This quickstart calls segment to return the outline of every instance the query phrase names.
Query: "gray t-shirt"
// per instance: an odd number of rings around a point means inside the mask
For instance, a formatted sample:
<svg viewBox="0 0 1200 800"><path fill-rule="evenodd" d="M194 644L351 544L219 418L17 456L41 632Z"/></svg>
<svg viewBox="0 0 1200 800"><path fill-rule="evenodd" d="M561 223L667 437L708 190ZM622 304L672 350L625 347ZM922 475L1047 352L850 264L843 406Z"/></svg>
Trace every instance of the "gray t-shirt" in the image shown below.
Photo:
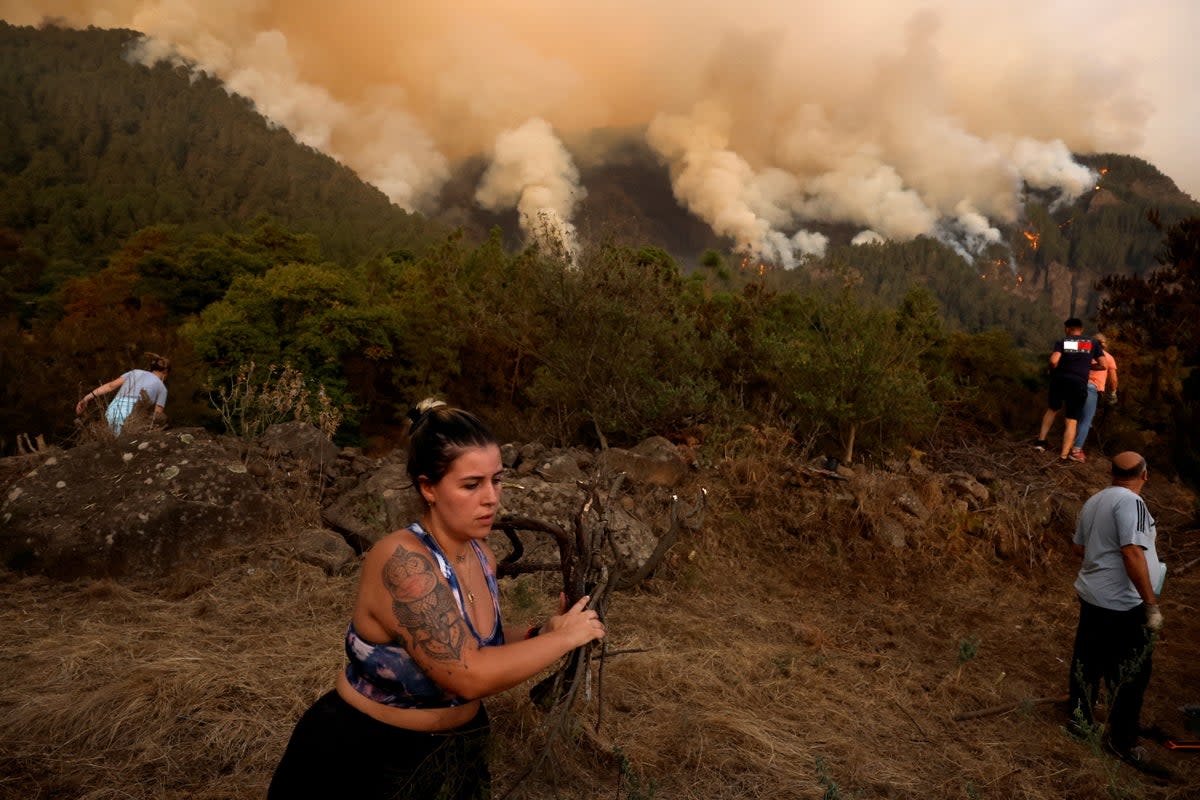
<svg viewBox="0 0 1200 800"><path fill-rule="evenodd" d="M148 396L155 406L165 407L167 396L167 389L164 383L154 372L138 369L134 369L124 374L124 382L117 393L116 398L129 398L136 402L140 397L140 392L145 391Z"/></svg>
<svg viewBox="0 0 1200 800"><path fill-rule="evenodd" d="M1156 526L1143 499L1136 493L1125 487L1111 486L1090 497L1080 512L1073 542L1085 548L1082 565L1074 585L1080 597L1090 604L1112 610L1129 610L1144 602L1126 571L1121 551L1122 546L1137 545L1144 549L1151 585L1158 585L1161 568L1155 548Z"/></svg>

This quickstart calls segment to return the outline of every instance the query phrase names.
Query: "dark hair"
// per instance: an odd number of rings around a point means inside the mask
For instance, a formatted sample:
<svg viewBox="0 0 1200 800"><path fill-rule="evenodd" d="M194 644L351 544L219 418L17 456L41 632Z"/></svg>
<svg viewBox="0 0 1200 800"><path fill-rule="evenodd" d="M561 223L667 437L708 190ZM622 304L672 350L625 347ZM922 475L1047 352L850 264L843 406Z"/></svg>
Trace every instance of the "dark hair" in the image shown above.
<svg viewBox="0 0 1200 800"><path fill-rule="evenodd" d="M499 444L490 430L479 418L469 412L451 407L442 401L427 397L410 410L407 416L411 423L407 471L414 487L418 488L421 476L435 485L443 478L456 458L467 449Z"/></svg>
<svg viewBox="0 0 1200 800"><path fill-rule="evenodd" d="M1114 461L1112 465L1112 476L1115 478L1139 478L1147 469L1147 463L1144 457L1130 467L1121 469Z"/></svg>
<svg viewBox="0 0 1200 800"><path fill-rule="evenodd" d="M144 357L149 366L147 371L156 372L160 372L167 373L170 369L170 360L167 358L154 353L146 353Z"/></svg>
<svg viewBox="0 0 1200 800"><path fill-rule="evenodd" d="M1083 321L1076 317L1072 317L1067 319L1064 323L1064 328L1070 329L1077 328L1083 328Z"/></svg>

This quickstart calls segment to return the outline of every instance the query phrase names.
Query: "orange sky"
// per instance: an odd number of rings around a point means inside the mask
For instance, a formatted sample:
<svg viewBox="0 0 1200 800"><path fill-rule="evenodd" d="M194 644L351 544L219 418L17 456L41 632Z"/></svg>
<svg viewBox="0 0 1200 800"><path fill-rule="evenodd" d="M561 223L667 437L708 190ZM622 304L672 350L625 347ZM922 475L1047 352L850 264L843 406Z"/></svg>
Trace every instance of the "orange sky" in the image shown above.
<svg viewBox="0 0 1200 800"><path fill-rule="evenodd" d="M1058 0L961 0L940 3L909 0L737 0L614 0L592 5L570 0L462 0L409 4L372 0L55 0L0 0L0 18L23 25L54 16L71 24L132 27L152 37L142 57L185 57L217 76L306 143L335 155L406 208L429 210L453 160L480 151L496 159L477 199L490 207L546 208L566 225L586 187L578 185L577 160L601 156L579 151L579 134L598 127L628 128L646 139L671 167L677 199L745 248L787 262L790 253L816 252L821 244L801 235L805 220L833 217L895 239L940 230L971 247L995 238L995 224L1020 218L1019 181L1075 193L1088 189L1092 177L1070 160L1069 152L1117 151L1138 154L1157 165L1194 196L1200 196L1200 160L1191 155L1200 132L1200 60L1194 42L1200 32L1200 4L1190 0Z"/></svg>

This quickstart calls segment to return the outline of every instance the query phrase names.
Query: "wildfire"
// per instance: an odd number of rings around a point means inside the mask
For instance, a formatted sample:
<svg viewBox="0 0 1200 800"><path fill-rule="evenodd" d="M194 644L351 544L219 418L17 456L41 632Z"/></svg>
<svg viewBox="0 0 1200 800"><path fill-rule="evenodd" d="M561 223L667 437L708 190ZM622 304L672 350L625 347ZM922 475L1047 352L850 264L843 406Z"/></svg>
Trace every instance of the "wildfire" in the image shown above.
<svg viewBox="0 0 1200 800"><path fill-rule="evenodd" d="M1099 175L1101 179L1106 175L1108 171L1108 167L1102 167L1099 171ZM1099 181L1095 186L1095 190L1099 190L1101 187Z"/></svg>
<svg viewBox="0 0 1200 800"><path fill-rule="evenodd" d="M1040 239L1040 234L1032 231L1023 231L1024 237L1028 240L1031 250L1035 252L1038 250Z"/></svg>
<svg viewBox="0 0 1200 800"><path fill-rule="evenodd" d="M768 271L772 269L772 265L762 262L753 263L750 255L744 255L740 261L739 266L739 270L743 272L753 271L759 276L763 276Z"/></svg>

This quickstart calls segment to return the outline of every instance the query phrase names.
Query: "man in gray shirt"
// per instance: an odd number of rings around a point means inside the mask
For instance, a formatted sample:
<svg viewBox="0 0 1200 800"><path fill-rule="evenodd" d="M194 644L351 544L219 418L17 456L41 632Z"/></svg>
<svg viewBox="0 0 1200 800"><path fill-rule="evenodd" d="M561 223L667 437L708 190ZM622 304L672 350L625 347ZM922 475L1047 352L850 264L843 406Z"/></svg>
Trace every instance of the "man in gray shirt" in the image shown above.
<svg viewBox="0 0 1200 800"><path fill-rule="evenodd" d="M1159 771L1164 768L1149 762L1144 748L1137 745L1140 712L1150 676L1153 641L1163 622L1154 586L1161 586L1162 567L1155 549L1156 527L1140 493L1149 476L1145 459L1136 452L1124 452L1112 458L1112 485L1090 497L1079 514L1072 548L1083 560L1074 586L1080 599L1080 613L1069 680L1071 729L1084 732L1093 722L1093 709L1101 678L1106 685L1109 701L1108 746L1125 761L1144 771Z"/></svg>

